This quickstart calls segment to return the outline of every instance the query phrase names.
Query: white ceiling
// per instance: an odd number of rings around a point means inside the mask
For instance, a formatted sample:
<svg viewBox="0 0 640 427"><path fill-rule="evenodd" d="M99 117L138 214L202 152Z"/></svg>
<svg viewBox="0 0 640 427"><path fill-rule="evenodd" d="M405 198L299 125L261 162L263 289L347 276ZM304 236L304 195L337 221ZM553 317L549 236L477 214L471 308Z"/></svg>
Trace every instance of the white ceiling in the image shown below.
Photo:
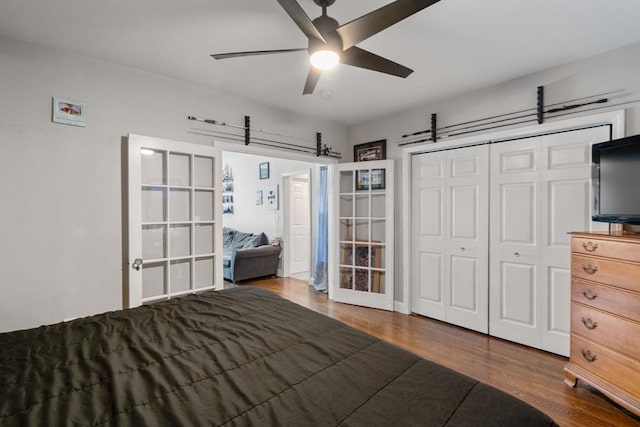
<svg viewBox="0 0 640 427"><path fill-rule="evenodd" d="M210 53L306 47L307 39L275 0L0 0L0 34L74 51L199 85L218 89L273 106L347 124L353 124L483 87L575 60L640 42L640 0L443 0L363 42L358 46L416 70L406 79L343 65L323 74L313 95L301 95L309 63L305 52L219 60L211 59ZM338 0L327 13L343 24L386 4L391 0ZM320 9L310 0L297 0L312 19L320 15Z"/></svg>

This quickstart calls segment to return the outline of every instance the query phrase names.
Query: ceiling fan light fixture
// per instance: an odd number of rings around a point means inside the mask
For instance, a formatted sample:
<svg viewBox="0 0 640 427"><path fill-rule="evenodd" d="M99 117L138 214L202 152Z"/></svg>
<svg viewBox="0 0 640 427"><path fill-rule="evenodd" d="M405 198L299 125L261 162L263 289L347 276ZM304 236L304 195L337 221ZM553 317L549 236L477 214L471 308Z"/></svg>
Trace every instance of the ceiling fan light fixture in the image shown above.
<svg viewBox="0 0 640 427"><path fill-rule="evenodd" d="M315 67L322 70L328 70L333 68L340 62L340 57L336 51L330 50L318 50L310 55L310 63Z"/></svg>

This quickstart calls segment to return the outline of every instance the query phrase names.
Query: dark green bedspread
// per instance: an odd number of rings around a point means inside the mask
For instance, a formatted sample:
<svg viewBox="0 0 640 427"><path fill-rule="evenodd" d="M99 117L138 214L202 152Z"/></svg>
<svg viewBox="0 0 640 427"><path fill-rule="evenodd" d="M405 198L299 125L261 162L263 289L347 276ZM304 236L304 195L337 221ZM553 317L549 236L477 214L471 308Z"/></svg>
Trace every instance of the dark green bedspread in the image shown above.
<svg viewBox="0 0 640 427"><path fill-rule="evenodd" d="M0 426L79 425L174 426L221 425L288 426L305 425L538 426L554 425L550 418L518 399L286 300L270 292L254 287L243 287L217 292L212 291L128 310L112 312L36 329L0 334Z"/></svg>

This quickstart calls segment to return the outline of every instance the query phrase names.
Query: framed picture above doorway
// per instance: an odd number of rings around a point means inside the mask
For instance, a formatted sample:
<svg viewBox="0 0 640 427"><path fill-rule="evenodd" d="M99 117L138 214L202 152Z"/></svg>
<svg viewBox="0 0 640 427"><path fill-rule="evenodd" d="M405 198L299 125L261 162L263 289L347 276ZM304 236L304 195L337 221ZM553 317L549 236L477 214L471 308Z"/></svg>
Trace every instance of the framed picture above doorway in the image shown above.
<svg viewBox="0 0 640 427"><path fill-rule="evenodd" d="M354 152L353 154L355 162L382 160L386 159L386 139L362 144L354 145Z"/></svg>

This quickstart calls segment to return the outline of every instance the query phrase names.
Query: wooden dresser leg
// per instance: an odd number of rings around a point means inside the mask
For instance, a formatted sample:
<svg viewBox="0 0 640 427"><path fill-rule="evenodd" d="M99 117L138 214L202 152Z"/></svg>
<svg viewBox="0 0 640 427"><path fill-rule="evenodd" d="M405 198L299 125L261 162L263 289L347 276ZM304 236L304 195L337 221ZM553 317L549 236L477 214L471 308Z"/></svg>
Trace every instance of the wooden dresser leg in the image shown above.
<svg viewBox="0 0 640 427"><path fill-rule="evenodd" d="M575 375L565 368L564 371L565 381L564 379L565 384L569 386L570 387L576 387L578 380L578 379Z"/></svg>

